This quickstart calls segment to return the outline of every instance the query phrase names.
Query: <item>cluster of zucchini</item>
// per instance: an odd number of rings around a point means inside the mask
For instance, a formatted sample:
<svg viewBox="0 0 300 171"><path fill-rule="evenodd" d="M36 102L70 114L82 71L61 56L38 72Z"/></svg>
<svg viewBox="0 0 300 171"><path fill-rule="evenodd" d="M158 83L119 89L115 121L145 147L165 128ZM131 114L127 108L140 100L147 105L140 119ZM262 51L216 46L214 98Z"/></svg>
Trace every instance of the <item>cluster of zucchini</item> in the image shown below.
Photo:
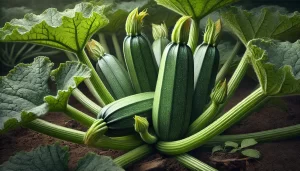
<svg viewBox="0 0 300 171"><path fill-rule="evenodd" d="M108 129L105 134L111 136L117 136L128 135L144 127L140 125L146 125L147 129L142 129L148 131L149 123L152 136L156 137L160 140L167 141L177 140L187 136L188 130L191 123L199 117L209 103L210 95L214 86L219 63L219 53L215 44L217 35L220 31L217 24L209 22L204 41L193 53L191 49L187 44L189 37L189 31L191 23L191 18L187 16L181 17L177 22L172 33L171 41L167 40L168 34L167 29L165 24L159 25L153 25L153 33L155 40L151 47L147 37L141 32L143 19L147 15L146 11L138 12L137 8L129 14L126 23L126 30L127 34L122 45L127 69L114 56L107 54L98 42L94 41L88 43L88 50L91 57L97 59L96 68L98 74L111 94L117 100L103 107L97 118L101 119L105 122ZM147 138L144 138L141 133L142 139L147 142ZM151 143L154 142L152 137Z"/></svg>

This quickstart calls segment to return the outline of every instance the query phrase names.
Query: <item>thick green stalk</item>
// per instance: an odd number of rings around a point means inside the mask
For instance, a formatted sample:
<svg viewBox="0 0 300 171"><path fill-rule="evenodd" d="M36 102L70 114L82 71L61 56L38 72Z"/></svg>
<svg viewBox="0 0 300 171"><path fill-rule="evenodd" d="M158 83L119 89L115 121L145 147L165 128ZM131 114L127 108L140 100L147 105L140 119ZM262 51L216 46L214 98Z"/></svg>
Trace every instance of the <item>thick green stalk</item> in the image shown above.
<svg viewBox="0 0 300 171"><path fill-rule="evenodd" d="M87 65L91 70L91 76L90 80L93 86L97 92L99 96L100 96L104 103L105 104L106 104L110 103L114 101L114 99L109 92L99 77L93 66L88 57L84 51L77 53L77 58L78 56L79 61Z"/></svg>
<svg viewBox="0 0 300 171"><path fill-rule="evenodd" d="M103 33L98 33L99 41L101 45L102 45L106 52L106 53L110 54L110 51L106 41L105 36Z"/></svg>
<svg viewBox="0 0 300 171"><path fill-rule="evenodd" d="M79 144L83 144L83 140L85 133L85 132L80 131L72 129L57 125L51 123L40 119L36 119L24 125L24 126L30 129L43 134L63 140L68 141Z"/></svg>
<svg viewBox="0 0 300 171"><path fill-rule="evenodd" d="M189 35L188 44L192 51L193 52L194 52L198 44L199 30L199 23L194 19L192 19Z"/></svg>
<svg viewBox="0 0 300 171"><path fill-rule="evenodd" d="M218 106L216 103L212 102L206 110L193 122L192 123L189 127L187 134L189 136L201 130L207 126L211 120L212 118L213 120L214 116L218 110Z"/></svg>
<svg viewBox="0 0 300 171"><path fill-rule="evenodd" d="M72 95L85 107L94 114L97 115L98 115L102 108L92 101L86 96L78 89L77 88L72 91Z"/></svg>
<svg viewBox="0 0 300 171"><path fill-rule="evenodd" d="M216 83L217 83L222 80L224 80L225 77L228 72L233 61L236 57L237 53L242 45L242 43L238 40L235 45L230 55L227 60L222 67L218 73L216 79Z"/></svg>
<svg viewBox="0 0 300 171"><path fill-rule="evenodd" d="M117 59L121 62L122 65L126 68L125 62L123 57L121 49L117 38L116 33L114 33L110 36L112 36L112 40L116 54Z"/></svg>
<svg viewBox="0 0 300 171"><path fill-rule="evenodd" d="M152 153L153 151L153 147L149 145L143 145L141 146L136 148L114 159L114 163L115 163L120 166L124 168L132 163L133 163Z"/></svg>
<svg viewBox="0 0 300 171"><path fill-rule="evenodd" d="M196 171L217 171L216 169L210 166L194 157L187 154L183 154L181 155L175 156L174 158L182 164L191 170Z"/></svg>
<svg viewBox="0 0 300 171"><path fill-rule="evenodd" d="M218 135L237 122L247 114L250 112L249 111L268 96L263 93L263 91L260 87L243 100L230 110L221 117L205 128L199 132L195 134L184 139L170 142L165 142L161 141L156 144L156 148L163 153L173 155L185 153L194 149L204 144L209 140L215 136Z"/></svg>
<svg viewBox="0 0 300 171"><path fill-rule="evenodd" d="M68 141L79 144L84 144L84 140L85 132L80 131L68 128L54 124L51 123L40 119L36 119L24 125L24 126L28 128L37 132L45 134L49 136L57 138L63 140ZM93 147L109 149L124 150L130 150L139 146L143 143L138 137L134 136L114 137L112 138L104 136L94 144L93 143Z"/></svg>
<svg viewBox="0 0 300 171"><path fill-rule="evenodd" d="M209 146L211 147L217 145L222 144L227 141L231 141L239 143L240 142L245 139L253 138L254 139L259 142L273 141L286 139L294 137L299 137L300 135L300 124L298 124L296 125L290 126L282 128L273 129L271 130L263 131L252 133L243 134L229 135L223 135L217 136L208 141L204 146Z"/></svg>
<svg viewBox="0 0 300 171"><path fill-rule="evenodd" d="M96 90L93 85L90 79L85 79L84 82L93 96L94 96L98 103L101 107L105 106L105 104L102 98L101 98Z"/></svg>
<svg viewBox="0 0 300 171"><path fill-rule="evenodd" d="M84 113L69 105L68 104L64 112L66 114L70 117L84 125L89 127L90 126L91 126L96 119Z"/></svg>

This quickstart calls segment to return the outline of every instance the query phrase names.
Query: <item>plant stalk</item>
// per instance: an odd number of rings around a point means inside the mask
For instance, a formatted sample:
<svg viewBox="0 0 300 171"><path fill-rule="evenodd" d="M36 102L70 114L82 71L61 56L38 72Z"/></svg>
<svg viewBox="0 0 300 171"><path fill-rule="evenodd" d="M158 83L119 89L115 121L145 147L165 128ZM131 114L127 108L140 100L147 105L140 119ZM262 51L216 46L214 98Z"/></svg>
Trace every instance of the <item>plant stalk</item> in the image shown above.
<svg viewBox="0 0 300 171"><path fill-rule="evenodd" d="M77 88L73 90L72 95L85 107L91 112L97 116L99 112L100 112L102 108L92 101L86 96L78 89Z"/></svg>
<svg viewBox="0 0 300 171"><path fill-rule="evenodd" d="M190 29L188 43L189 47L191 48L192 52L194 52L198 44L199 30L199 23L194 19L193 18L191 24Z"/></svg>
<svg viewBox="0 0 300 171"><path fill-rule="evenodd" d="M121 62L122 65L126 68L125 62L123 57L121 49L117 38L116 33L114 33L111 35L112 39L112 40L116 54L117 59Z"/></svg>
<svg viewBox="0 0 300 171"><path fill-rule="evenodd" d="M204 146L205 147L209 146L210 147L217 145L222 144L227 141L231 141L239 143L243 140L246 139L252 138L259 142L273 141L286 139L294 137L299 137L300 135L300 124L298 124L296 125L290 126L282 128L273 129L271 130L263 131L252 133L243 134L229 135L223 135L217 136L208 141Z"/></svg>
<svg viewBox="0 0 300 171"><path fill-rule="evenodd" d="M99 95L95 88L94 87L90 79L85 79L84 82L93 96L94 96L96 100L101 107L105 106L105 104L102 99Z"/></svg>
<svg viewBox="0 0 300 171"><path fill-rule="evenodd" d="M94 88L97 92L99 96L100 96L104 103L105 104L106 104L110 103L114 101L114 99L109 92L99 77L93 66L88 57L84 51L84 49L82 52L78 53L77 54L79 61L87 65L91 70L91 76L90 80Z"/></svg>
<svg viewBox="0 0 300 171"><path fill-rule="evenodd" d="M248 114L252 107L254 107L263 100L268 97L263 92L262 88L260 87L243 100L230 110L221 117L205 128L199 132L195 134L184 139L170 142L165 142L161 141L156 144L156 148L163 153L170 155L175 155L185 153L194 149L204 144L209 140L215 136L218 135L237 122Z"/></svg>
<svg viewBox="0 0 300 171"><path fill-rule="evenodd" d="M106 53L107 53L111 54L110 53L109 46L108 48L107 42L105 38L105 35L102 33L98 33L99 41L103 48L105 49Z"/></svg>
<svg viewBox="0 0 300 171"><path fill-rule="evenodd" d="M143 145L141 146L136 148L114 159L114 163L115 163L120 166L124 168L131 164L135 162L152 153L153 151L153 147L149 145Z"/></svg>
<svg viewBox="0 0 300 171"><path fill-rule="evenodd" d="M69 105L68 104L64 112L66 114L73 119L77 121L86 126L90 127L96 119L84 113Z"/></svg>
<svg viewBox="0 0 300 171"><path fill-rule="evenodd" d="M196 171L217 171L216 169L210 166L194 157L187 154L183 154L181 155L175 156L174 158L182 164L191 170Z"/></svg>
<svg viewBox="0 0 300 171"><path fill-rule="evenodd" d="M242 45L242 44L238 39L229 57L222 67L218 73L216 77L216 83L220 82L218 81L224 80L225 77L228 72L233 61L236 57L237 53L241 47Z"/></svg>

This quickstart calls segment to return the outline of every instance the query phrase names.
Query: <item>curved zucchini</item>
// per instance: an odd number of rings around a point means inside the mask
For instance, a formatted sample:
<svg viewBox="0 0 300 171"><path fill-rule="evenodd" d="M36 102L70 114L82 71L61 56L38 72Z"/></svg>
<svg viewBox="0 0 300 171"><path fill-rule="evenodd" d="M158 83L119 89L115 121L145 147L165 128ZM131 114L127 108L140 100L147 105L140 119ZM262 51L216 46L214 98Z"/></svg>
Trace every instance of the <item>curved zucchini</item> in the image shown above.
<svg viewBox="0 0 300 171"><path fill-rule="evenodd" d="M192 112L191 121L193 121L197 119L201 114L209 101L209 97L212 90L214 86L219 64L219 53L217 47L204 43L199 46L196 49L194 53L194 92L193 99Z"/></svg>
<svg viewBox="0 0 300 171"><path fill-rule="evenodd" d="M96 65L96 70L99 76L108 90L115 99L120 99L127 96L135 94L135 93L132 86L129 75L126 70L118 60L113 56L109 54L104 54L98 61Z"/></svg>
<svg viewBox="0 0 300 171"><path fill-rule="evenodd" d="M135 132L134 127L134 116L136 115L144 117L146 117L149 121L151 124L151 110L153 105L153 101L154 93L152 92L147 92L145 93L141 93L133 95L120 99L109 104L104 107L100 112L97 117L97 119L102 119L105 121L108 128L106 135L113 136L119 136L128 135L129 133L133 133Z"/></svg>
<svg viewBox="0 0 300 171"><path fill-rule="evenodd" d="M152 91L156 90L155 89L158 72L158 67L153 53L152 48L148 40L145 35L141 34L139 34L135 36L126 36L124 40L124 45L123 47L125 60L129 74L135 90L138 93Z"/></svg>
<svg viewBox="0 0 300 171"><path fill-rule="evenodd" d="M153 105L153 110L152 114L153 124L155 130L160 139L166 141L176 140L182 138L186 132L190 122L190 117L193 93L193 77L194 73L193 66L193 55L191 50L186 44L182 44L170 43L165 49L163 53L155 93Z"/></svg>

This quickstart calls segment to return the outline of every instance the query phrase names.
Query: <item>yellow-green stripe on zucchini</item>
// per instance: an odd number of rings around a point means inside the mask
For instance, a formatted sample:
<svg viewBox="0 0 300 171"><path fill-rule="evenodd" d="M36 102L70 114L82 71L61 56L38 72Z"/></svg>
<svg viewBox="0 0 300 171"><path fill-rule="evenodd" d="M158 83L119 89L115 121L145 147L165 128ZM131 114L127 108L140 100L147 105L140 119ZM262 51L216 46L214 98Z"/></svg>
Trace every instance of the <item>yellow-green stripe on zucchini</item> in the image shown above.
<svg viewBox="0 0 300 171"><path fill-rule="evenodd" d="M157 135L158 135L160 140L168 141L175 140L182 138L186 132L190 122L191 107L192 103L194 81L193 56L192 52L189 46L185 44L170 43L165 49L162 56L156 88L154 97L152 117L153 121L153 125Z"/></svg>
<svg viewBox="0 0 300 171"><path fill-rule="evenodd" d="M123 45L124 55L128 71L134 88L137 93L153 91L155 90L156 83L158 71L158 67L153 53L152 48L148 40L144 34L136 34L138 35L133 35L127 36L125 37Z"/></svg>
<svg viewBox="0 0 300 171"><path fill-rule="evenodd" d="M130 134L128 133L133 133L135 132L134 127L134 116L137 115L142 117L146 117L149 122L151 123L151 111L153 104L153 102L154 92L148 92L144 93L141 93L133 95L120 99L109 104L102 108L102 109L99 114L98 113L97 119L103 119L106 123L108 130L105 135L112 136L122 136Z"/></svg>
<svg viewBox="0 0 300 171"><path fill-rule="evenodd" d="M109 54L104 54L98 61L96 65L96 71L106 87L114 98L115 100L120 99L127 96L135 94L135 93L132 86L129 75L126 70L118 60L113 56Z"/></svg>
<svg viewBox="0 0 300 171"><path fill-rule="evenodd" d="M194 90L193 101L192 110L191 121L193 121L197 119L201 114L204 110L205 107L208 103L210 94L214 86L216 77L218 71L219 59L219 53L217 47L203 43L197 47L194 53Z"/></svg>

